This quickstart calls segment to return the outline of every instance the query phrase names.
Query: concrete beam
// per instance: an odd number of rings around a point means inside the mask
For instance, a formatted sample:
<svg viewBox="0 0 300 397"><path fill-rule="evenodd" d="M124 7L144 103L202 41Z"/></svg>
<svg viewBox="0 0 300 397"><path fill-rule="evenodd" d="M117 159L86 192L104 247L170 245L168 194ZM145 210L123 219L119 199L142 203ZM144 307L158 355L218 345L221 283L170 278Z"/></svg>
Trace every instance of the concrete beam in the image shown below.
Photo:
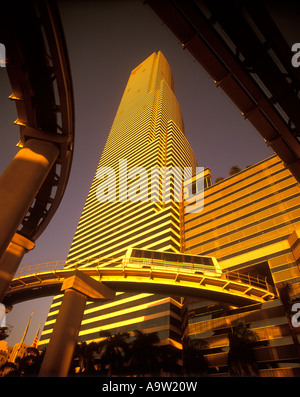
<svg viewBox="0 0 300 397"><path fill-rule="evenodd" d="M65 291L67 289L72 289L77 291L85 295L88 299L93 300L113 299L115 296L115 291L106 286L102 283L97 281L79 270L75 270L73 275L65 279L62 284L61 291Z"/></svg>
<svg viewBox="0 0 300 397"><path fill-rule="evenodd" d="M75 270L73 275L65 279L62 286L62 291L64 291L64 296L62 302L53 331L41 368L39 375L41 377L58 376L60 377L67 376L71 362L81 323L87 299L94 299L98 300L113 299L115 296L115 292L101 283L77 270Z"/></svg>
<svg viewBox="0 0 300 397"><path fill-rule="evenodd" d="M16 232L14 236L9 244L0 262L0 303L2 301L11 281L13 278L16 272L25 253L34 248L35 244L31 241L23 236L17 233Z"/></svg>
<svg viewBox="0 0 300 397"><path fill-rule="evenodd" d="M59 154L59 150L56 144L49 142L36 139L30 139L25 144L23 148L19 151L0 177L0 260L3 255L30 207L31 204L47 176Z"/></svg>

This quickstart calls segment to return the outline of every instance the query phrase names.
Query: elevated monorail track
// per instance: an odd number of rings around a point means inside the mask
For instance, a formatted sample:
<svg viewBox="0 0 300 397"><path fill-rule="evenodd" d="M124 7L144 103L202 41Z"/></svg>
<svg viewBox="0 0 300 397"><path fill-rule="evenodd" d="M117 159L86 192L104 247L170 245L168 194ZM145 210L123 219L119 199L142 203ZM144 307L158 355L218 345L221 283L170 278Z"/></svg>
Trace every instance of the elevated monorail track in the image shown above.
<svg viewBox="0 0 300 397"><path fill-rule="evenodd" d="M273 20L269 10L264 5L265 1L258 1L246 0L242 1L196 0L185 1L179 0L146 0L145 2L177 37L185 50L190 52L194 58L206 71L212 78L216 86L221 88L241 112L244 118L250 121L266 142L282 160L299 183L300 181L300 118L299 114L300 98L300 68L293 67L291 60L293 54L277 24ZM290 12L293 12L293 3L282 3L282 7L290 7ZM296 36L294 41L300 41ZM273 2L268 2L271 7Z"/></svg>
<svg viewBox="0 0 300 397"><path fill-rule="evenodd" d="M13 93L8 97L15 102L18 116L15 122L20 128L20 140L18 145L21 149L29 139L34 139L54 143L59 149L58 156L17 230L19 234L32 241L36 240L45 229L59 206L65 190L71 169L74 140L74 100L70 67L62 25L56 1L17 1L13 0L1 3L0 24L0 42L4 44L6 49L6 68Z"/></svg>
<svg viewBox="0 0 300 397"><path fill-rule="evenodd" d="M91 266L79 263L72 268L65 268L65 262L56 262L43 264L22 268L17 272L7 291L3 302L7 305L12 305L22 301L57 294L60 290L64 279L73 275L75 268L116 291L139 291L179 296L188 296L209 299L226 302L239 306L257 302L261 303L276 298L276 293L273 287L267 283L265 279L241 274L237 272L226 272L219 276L207 274L198 267L197 269L178 266L148 264L145 266L123 261L106 266L94 264Z"/></svg>

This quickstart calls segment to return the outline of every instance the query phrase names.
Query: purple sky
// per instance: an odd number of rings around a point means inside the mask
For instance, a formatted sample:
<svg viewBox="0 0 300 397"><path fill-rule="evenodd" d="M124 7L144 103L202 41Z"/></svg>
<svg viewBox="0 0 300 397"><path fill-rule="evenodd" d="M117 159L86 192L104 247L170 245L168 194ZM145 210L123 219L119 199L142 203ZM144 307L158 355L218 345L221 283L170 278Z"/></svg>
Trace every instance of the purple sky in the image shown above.
<svg viewBox="0 0 300 397"><path fill-rule="evenodd" d="M216 88L212 80L194 60L188 52L183 50L177 39L146 5L141 0L123 1L59 1L59 3L71 65L75 99L75 150L70 178L62 203L48 227L37 241L35 249L24 257L23 266L57 260L64 260L67 256L88 191L131 70L154 52L161 50L168 61L173 72L175 83L175 93L181 108L185 125L186 135L195 153L199 166L211 168L213 180L218 176L227 177L229 168L236 164L243 168L271 156L273 152L265 144L263 139L220 89ZM14 103L7 99L11 92L5 69L0 67L0 85L1 89L0 104L1 120L0 173L18 151L15 146L19 139L19 129L12 123L17 117ZM13 329L7 341L10 346L19 341L30 315L31 311L35 311L25 343L31 344L39 323L45 321L52 298L44 298L16 305L11 313L7 315L7 323L13 325Z"/></svg>

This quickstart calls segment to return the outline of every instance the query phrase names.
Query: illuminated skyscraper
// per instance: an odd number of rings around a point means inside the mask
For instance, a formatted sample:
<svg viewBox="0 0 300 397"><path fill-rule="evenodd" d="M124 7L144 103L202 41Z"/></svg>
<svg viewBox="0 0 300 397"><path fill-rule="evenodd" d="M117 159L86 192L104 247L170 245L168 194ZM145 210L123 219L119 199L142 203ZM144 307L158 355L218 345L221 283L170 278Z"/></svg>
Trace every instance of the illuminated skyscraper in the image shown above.
<svg viewBox="0 0 300 397"><path fill-rule="evenodd" d="M231 277L252 279L253 283L267 285L278 294L282 283L291 283L291 299L300 299L300 214L299 205L300 193L299 184L277 156L272 156L212 186L209 169L204 171L205 205L203 211L197 213L186 210L187 203L175 202L176 192L181 189L175 175L170 184L170 202L163 201L163 184L161 179L152 185L150 180L151 168L174 167L174 175L186 167L196 168L196 160L185 137L181 113L173 91L173 78L169 67L162 53L152 55L132 71L112 127L82 213L67 260L68 267L87 262L84 266L92 266L101 259L101 266L112 265L118 266L127 249L131 247L141 252L161 251L159 255L172 256L169 252L185 254L185 258L194 255L214 256L223 271L236 271ZM207 342L206 356L210 374L228 374L229 333L241 320L259 335L259 343L255 350L261 375L300 375L300 368L296 346L296 336L300 331L291 329L287 315L287 310L279 299L241 306L213 300L208 297L202 299L173 297L144 292L140 293L117 292L115 300L101 304L88 301L78 339L90 341L99 339L99 330L109 330L112 334L137 329L158 333L162 342L179 345L182 335L200 339ZM61 302L62 295L57 295L54 299L39 343L41 347L48 343ZM115 178L101 176L104 167L114 170ZM142 167L147 172L136 177L132 172L133 167ZM185 187L192 194L195 178L191 177ZM101 202L101 192L110 201ZM128 196L135 197L137 201L129 200Z"/></svg>
<svg viewBox="0 0 300 397"><path fill-rule="evenodd" d="M68 267L72 267L78 261L89 260L89 266L97 263L101 257L102 264L115 263L122 258L129 247L176 252L183 252L184 222L183 205L175 200L176 192L180 191L181 186L177 186L176 175L172 176L169 191L170 199L167 203L163 198L164 189L160 179L156 179L156 184L150 184L151 168L174 167L175 173L187 166L195 170L196 162L193 152L184 134L184 126L180 109L174 93L174 84L171 70L163 54L154 53L132 71L116 115L87 198L67 259ZM139 329L158 332L161 340L168 341L180 341L181 331L181 305L176 299L156 294L144 293L135 294L119 292L114 301L103 304L88 302L79 335L79 340L91 341L99 338L99 330L109 330L113 333ZM61 295L54 298L41 338L40 345L48 343L61 301ZM108 166L115 171L116 179L109 182L106 191L108 199L116 198L114 202L99 202L99 189L105 178L101 178L98 172ZM143 167L147 175L138 178L129 172L134 167ZM127 199L130 194L136 196L136 201ZM146 184L141 185L141 179L149 177ZM116 186L115 197L111 191Z"/></svg>

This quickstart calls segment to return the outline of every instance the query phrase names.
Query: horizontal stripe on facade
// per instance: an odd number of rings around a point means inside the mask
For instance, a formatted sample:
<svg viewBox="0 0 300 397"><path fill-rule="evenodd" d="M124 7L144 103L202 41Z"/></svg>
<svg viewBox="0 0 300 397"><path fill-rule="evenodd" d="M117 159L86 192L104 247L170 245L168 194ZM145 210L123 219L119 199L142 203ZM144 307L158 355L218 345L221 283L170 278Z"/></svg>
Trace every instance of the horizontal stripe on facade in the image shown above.
<svg viewBox="0 0 300 397"><path fill-rule="evenodd" d="M198 225L193 226L189 228L186 223L186 230L189 231L193 230L201 225L202 226L211 222L211 220L201 222L201 217L206 216L210 214L214 214L216 210L219 210L235 203L237 203L248 196L248 194L243 196L239 196L234 199L232 199L226 203L224 203L218 207L208 211L203 212L196 217L191 218L187 223L193 221L193 222L199 220ZM250 207L255 204L262 203L269 198L274 196L274 192L271 193L253 201L242 206L238 206L234 209L222 214L217 216L213 216L213 220L219 219L230 214L245 208ZM290 185L281 189L278 189L276 193L280 194L286 192L286 191L295 187L299 184L294 183ZM279 200L283 202L288 201L292 198L299 197L300 199L300 192L288 197L284 199ZM262 192L266 190L266 187L264 187L256 190L251 193L255 194L261 191ZM267 206L263 205L261 211L265 210ZM204 203L206 210L208 204ZM273 206L278 205L278 202L273 204ZM233 220L233 222L240 219L240 218L235 219L237 220ZM231 195L235 195L234 191ZM221 198L217 200L224 200ZM288 177L283 179L288 179Z"/></svg>
<svg viewBox="0 0 300 397"><path fill-rule="evenodd" d="M281 237L266 241L260 244L255 245L255 249L266 247L269 245L283 241L287 239L289 235L289 234L281 236ZM218 260L221 261L229 259L243 254L247 253L252 250L248 248L247 249L243 249L232 254L226 255L222 257L218 257ZM216 249L212 250L206 251L199 253L202 255L207 255L212 254L218 250ZM289 251L291 250L284 250L286 251L281 251L280 254L287 253L291 252ZM267 255L266 258L271 258L271 255ZM278 254L274 255L278 257Z"/></svg>
<svg viewBox="0 0 300 397"><path fill-rule="evenodd" d="M229 193L225 195L220 195L220 197L212 201L207 201L213 195L208 192L208 190L216 185L213 185L205 190L205 208L210 206L214 206L211 210L206 211L204 215L215 212L216 210L232 204L248 197L250 195L247 192L243 195L238 195L237 193L244 191L248 189L250 185L244 186L237 190ZM292 183L286 188L283 188L283 191L292 187L298 186L298 184L294 182L294 178L290 175L288 175L276 181L276 185L279 186L283 182L290 179ZM270 187L271 189L274 185L274 181L273 183L270 179L270 183L263 186L255 190L251 190L251 196L260 192L263 192ZM186 224L187 224L203 216L203 212L197 217L192 217L186 220ZM254 182L250 184L254 186L263 181L263 179L258 181L254 181ZM212 194L219 194L223 191L219 190ZM282 172L285 170L281 170L277 172ZM269 177L265 177L264 179L269 179ZM279 189L276 193L281 191ZM234 195L237 198L233 198ZM219 201L220 205L217 205ZM229 200L226 202L227 198ZM274 192L271 193L274 195Z"/></svg>
<svg viewBox="0 0 300 397"><path fill-rule="evenodd" d="M169 303L160 303L152 307L144 308L136 311L134 305L131 309L127 308L127 313L119 315L117 311L110 314L114 315L106 319L97 319L97 316L90 316L88 319L92 321L86 322L85 315L80 328L81 331L90 329L92 327L100 327L116 322L120 322L135 318L147 317L155 314L157 318L160 317L164 318L168 311L168 315L172 317L172 324L180 328L181 322L174 314L176 314L172 312L172 305Z"/></svg>
<svg viewBox="0 0 300 397"><path fill-rule="evenodd" d="M107 232L108 233L114 221L116 222L120 222L120 218L124 222L128 222L133 221L138 222L138 220L142 219L148 214L154 216L156 215L154 208L155 208L154 204L146 206L144 203L139 211L138 211L133 208L128 209L128 207L124 213L124 214L117 211L108 211L104 213L108 215L105 218L102 213L95 214L95 218L83 225L79 226L75 234L74 239L72 243L72 248L77 242L80 237L82 233L84 236L96 227L101 228L103 234ZM164 209L167 213L168 210L174 216L178 216L176 209L167 203ZM112 215L116 212L115 216Z"/></svg>
<svg viewBox="0 0 300 397"><path fill-rule="evenodd" d="M217 248L218 250L225 249L232 246L236 245L256 237L273 231L276 230L276 231L285 226L287 226L291 224L291 220L287 220L289 221L283 222L279 225L276 225L272 227L267 229L263 229L258 232L239 238L238 240L232 241ZM190 249L194 249L198 247L202 246L210 242L210 240L198 243L188 248ZM293 219L293 223L295 223L300 222L300 217L298 217ZM210 239L213 241L217 241L224 236L222 235L219 236L213 239ZM270 241L268 240L263 243L267 245ZM231 234L240 232L235 230Z"/></svg>
<svg viewBox="0 0 300 397"><path fill-rule="evenodd" d="M68 261L74 259L75 261L78 257L82 258L90 256L98 256L103 255L108 256L111 251L112 254L110 255L112 258L114 251L115 253L117 248L118 252L123 251L124 255L128 247L133 246L141 248L141 244L145 244L147 240L151 241L153 243L161 241L163 235L164 238L168 237L171 241L171 237L180 244L180 238L173 230L169 230L171 226L168 226L167 231L161 229L155 238L152 237L154 232L146 232L138 236L133 236L124 243L115 244L109 249L105 245L105 252L100 242L95 244L83 250L77 251L72 254L68 256ZM79 252L81 253L79 256Z"/></svg>
<svg viewBox="0 0 300 397"><path fill-rule="evenodd" d="M105 244L105 240L110 240L122 237L129 233L135 232L137 229L147 225L152 227L159 226L159 223L166 219L176 221L175 216L171 214L166 212L162 217L160 213L153 217L153 213L146 217L141 215L141 219L137 221L132 220L131 221L126 221L125 225L122 224L122 220L119 220L119 224L118 228L123 230L114 230L112 229L106 233L99 227L96 231L91 233L86 237L80 240L73 243L68 255L71 255L73 251L78 249L83 243L90 242L99 241L99 233L101 236L101 244Z"/></svg>
<svg viewBox="0 0 300 397"><path fill-rule="evenodd" d="M243 226L226 233L221 233L216 237L203 241L202 244L207 244L211 242L220 240L220 239L242 231L250 228L254 226L258 226L267 221L279 218L279 217L299 209L299 205L277 212L273 215L271 215ZM185 240L186 242L194 239L198 239L199 237L211 232L211 229L200 233L196 234ZM250 217L266 209L265 207L247 214L242 217L239 217L238 220L239 221L248 217ZM237 222L237 218L233 220L225 223L218 227L214 227L213 230L221 231L219 230L229 225ZM267 232L277 227L281 227L278 225L270 229L261 229L259 233L267 231ZM290 219L289 221L284 222L280 225L285 225L290 223ZM278 203L273 204L278 206ZM249 236L254 236L253 234Z"/></svg>
<svg viewBox="0 0 300 397"><path fill-rule="evenodd" d="M287 270L295 266L295 262L288 262L284 264L283 264L280 266L274 267L276 268L271 268L271 272L274 274L277 274L275 273L280 272L284 270Z"/></svg>
<svg viewBox="0 0 300 397"><path fill-rule="evenodd" d="M92 309L99 309L91 311L91 308L85 311L82 322L82 324L87 323L88 320L93 319L99 317L103 318L102 320L106 325L106 322L111 322L111 318L108 320L104 317L114 312L116 318L125 316L132 310L134 314L138 311L133 308L138 308L139 306L144 305L150 304L158 310L162 310L157 308L157 306L164 305L166 302L160 303L159 302L166 298L163 296L155 295L143 297L142 298L135 294L132 298L125 303L120 302L114 306L111 306L106 308L101 308L101 305L96 306ZM47 323L49 324L45 324L44 331L48 330L52 328L52 324ZM139 310L140 312L148 309L144 308ZM123 314L117 314L121 312ZM112 312L112 307L114 309ZM88 327L88 325L85 326Z"/></svg>
<svg viewBox="0 0 300 397"><path fill-rule="evenodd" d="M175 341L180 342L180 337L176 331L176 330L173 331L172 327L168 324L164 324L166 325L163 325L147 328L147 332L157 332L159 337L160 341L171 339ZM95 333L92 333L87 336L86 335L78 337L78 342L87 341L85 342L89 343L93 341L100 341L99 334L98 332L93 332ZM117 332L127 332L125 327L121 328L119 328ZM135 330L136 329L138 329L144 331L144 329L140 327L140 324L136 324ZM115 334L114 329L111 330L107 329L113 334Z"/></svg>
<svg viewBox="0 0 300 397"><path fill-rule="evenodd" d="M171 227L175 237L176 234L178 239L179 237L180 230L179 225L176 225L174 220L170 216L166 216L163 220L153 220L153 223L147 222L145 223L145 227L139 225L135 225L131 228L126 230L120 231L116 234L111 233L111 236L102 236L100 232L98 236L87 241L85 245L75 246L73 252L68 255L69 259L75 252L78 257L81 257L80 252L93 248L97 246L105 247L106 250L110 248L120 244L122 241L126 243L134 238L137 240L144 239L148 236L154 235L163 230L168 231ZM131 245L129 242L127 245Z"/></svg>
<svg viewBox="0 0 300 397"><path fill-rule="evenodd" d="M100 331L100 329L106 329L108 325L112 328L116 324L123 324L131 323L135 319L143 319L143 324L149 318L153 319L153 318L157 319L162 318L164 323L167 315L171 318L169 320L171 324L180 329L181 323L181 319L173 310L174 306L169 302L158 303L158 304L151 307L141 309L133 307L131 312L127 310L127 313L119 314L118 315L119 311L114 312L110 311L110 316L107 317L103 316L93 316L89 319L83 319L80 329L80 333L85 333L90 329L94 329L98 327ZM43 336L42 340L46 339L53 332L52 328L48 328L43 330Z"/></svg>
<svg viewBox="0 0 300 397"><path fill-rule="evenodd" d="M113 308L122 306L127 304L127 302L131 303L137 300L148 299L148 301L154 300L153 295L154 294L148 293L136 293L134 294L130 292L124 292L126 293L122 293L116 294L115 298L111 301L101 303L99 302L88 302L86 306L85 312L91 312L96 308L100 311L106 310L110 311L112 307ZM52 306L50 309L49 314L50 316L53 312L58 310L57 306L55 306L52 311Z"/></svg>
<svg viewBox="0 0 300 397"><path fill-rule="evenodd" d="M252 260L247 260L247 261L243 263L243 262L238 265L234 266L230 266L230 270L237 270L242 267L245 267L245 263L248 266L250 266L261 263L262 262L268 261L284 254L289 254L291 250L287 249L286 250L282 250L279 252L274 252L276 253L260 256ZM273 268L271 268L271 273L274 273ZM234 255L234 257L237 256L239 255ZM227 268L226 268L227 270L229 269Z"/></svg>
<svg viewBox="0 0 300 397"><path fill-rule="evenodd" d="M145 249L160 250L165 251L169 250L176 253L180 252L180 246L181 246L179 241L169 237L163 239L159 239L156 241L151 240L145 241L139 241L139 246L135 245L135 248L141 248L141 243L144 250ZM103 255L103 253L100 255L91 254L87 253L85 257L86 259L91 258L91 266L97 265L98 258L101 256L101 259L109 259L113 257L113 262L121 261L126 252L128 247L127 246L118 250L113 250ZM69 264L64 267L68 268L73 268L76 264L77 257L72 260L68 260ZM80 270L80 265L79 268Z"/></svg>
<svg viewBox="0 0 300 397"><path fill-rule="evenodd" d="M129 318L128 320L117 322L109 322L105 325L92 327L94 328L84 330L79 332L79 338L84 336L84 339L88 339L92 337L99 337L99 331L113 329L113 334L124 332L129 332L129 330L133 331L135 329L141 329L145 331L149 328L165 325L169 327L171 325L175 326L178 330L178 338L180 341L180 333L181 335L180 324L178 328L173 324L174 322L178 323L178 320L176 320L172 317L170 312L166 312L164 316L157 315L149 316L152 319L146 320L144 318L148 316L141 316L140 318Z"/></svg>
<svg viewBox="0 0 300 397"><path fill-rule="evenodd" d="M92 318L92 322L96 321L97 317L102 317L103 324L111 322L111 317L116 318L120 318L123 316L135 317L137 316L136 312L143 313L159 312L165 310L166 306L171 310L174 315L180 317L181 315L181 309L177 306L164 295L155 294L155 295L146 293L140 294L125 293L121 295L122 299L117 299L111 302L100 305L98 302L94 302L85 309L85 312L83 317L82 324L86 323L85 327L88 328L90 323L86 322ZM46 338L47 336L52 330L55 319L51 320L51 313L51 311L48 316L49 320L45 323L41 340ZM52 314L54 316L58 314L59 308L55 308L55 310ZM137 307L142 305L151 306L149 307L144 307L142 310ZM104 319L107 314L113 314L108 319ZM121 312L126 312L119 315L117 314ZM111 311L113 307L115 311Z"/></svg>
<svg viewBox="0 0 300 397"><path fill-rule="evenodd" d="M206 190L206 192L209 197L213 197L216 194L224 193L228 189L232 188L234 186L245 182L245 180L249 179L262 173L266 172L266 168L258 169L257 171L253 172L246 176L244 176L252 170L250 168L242 171L238 175L234 175L225 179L218 184L210 185ZM233 192L223 194L220 198L208 203L208 205L212 205L219 201L231 195L239 192L247 188L265 180L275 176L281 172L287 171L286 170L283 165L281 160L280 160L267 166L267 170L282 164L282 168L262 177L262 178L254 181L247 185L237 189ZM263 163L271 160L277 156L275 155L259 163L254 165L253 168L255 168ZM225 184L231 180L231 181L236 178L237 180L236 182ZM293 178L290 174L288 177Z"/></svg>
<svg viewBox="0 0 300 397"><path fill-rule="evenodd" d="M74 238L78 239L78 235L89 230L84 230L95 224L102 228L108 227L112 220L123 219L129 218L133 215L137 218L144 213L151 213L152 207L151 205L143 203L139 203L135 204L130 202L124 203L108 203L97 206L93 212L87 216L82 217L78 225ZM117 205L120 208L116 208Z"/></svg>

